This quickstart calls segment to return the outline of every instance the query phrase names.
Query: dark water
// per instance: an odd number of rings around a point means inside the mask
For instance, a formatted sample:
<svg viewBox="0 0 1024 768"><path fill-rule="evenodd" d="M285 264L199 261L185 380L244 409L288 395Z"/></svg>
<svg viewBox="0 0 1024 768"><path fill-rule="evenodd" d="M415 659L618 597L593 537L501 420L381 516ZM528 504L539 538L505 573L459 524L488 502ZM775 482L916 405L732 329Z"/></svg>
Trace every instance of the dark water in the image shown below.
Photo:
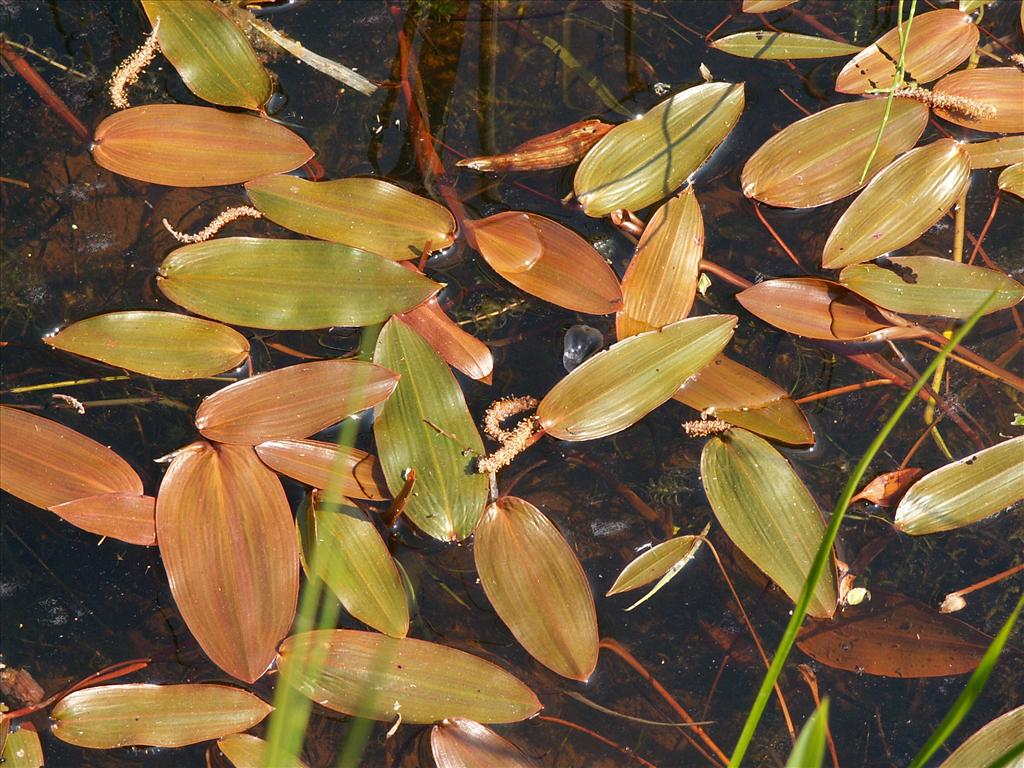
<svg viewBox="0 0 1024 768"><path fill-rule="evenodd" d="M802 115L781 93L812 111L843 101L831 88L843 59L759 64L709 50L702 37L739 7L738 2L436 2L399 4L418 52L432 128L447 169L461 156L508 149L530 137L591 116L621 121L531 33L559 39L634 113L656 104L661 82L677 90L699 83L701 62L721 81L746 81L747 106L739 126L695 178L707 229L707 256L750 279L799 273L760 224L738 188L741 165L766 138ZM19 181L0 184L4 211L2 281L3 403L31 407L108 445L133 464L154 494L163 469L152 461L195 438L191 409L217 382L168 383L141 377L11 395L10 388L111 375L119 372L49 349L39 341L44 334L89 315L129 308L174 308L153 286L154 269L173 246L159 219L196 229L228 205L244 203L240 187L192 190L150 186L115 176L93 165L85 147L18 77L2 74L2 176ZM596 594L602 634L623 643L697 718L716 721L708 732L729 752L763 673L712 558L701 557L653 600L628 614L629 597L601 599L620 569L644 546L664 538L662 526L641 519L611 484L623 482L684 532L698 532L712 517L698 478L700 443L683 438L678 424L692 414L671 402L626 432L588 444L540 443L503 478L535 463L514 488L555 520L578 552ZM98 538L4 494L0 586L4 663L28 668L49 694L110 663L139 656L156 659L140 679L154 682L228 681L198 650L174 606L157 551ZM443 547L403 529L394 550L416 583L420 606L411 634L502 659L538 692L548 714L586 726L660 766L703 765L676 729L647 726L596 712L566 694L577 690L606 707L652 721L675 716L629 668L606 652L585 688L558 678L530 660L494 616L474 576L471 546ZM544 393L563 376L562 345L566 330L584 322L613 339L613 318L576 315L528 297L509 287L468 251L432 273L447 283L452 315L494 346L494 386L461 381L475 415L502 393ZM329 179L371 173L425 193L411 150L404 108L394 88L365 99L286 57L269 62L287 102L278 116L313 145ZM28 57L82 121L92 127L110 112L103 81L149 30L140 8L127 0L0 0L3 34L78 72L70 74ZM843 766L893 766L907 763L956 697L966 678L903 680L861 676L813 664L822 692L832 696L832 727ZM936 606L944 594L1013 565L1024 546L1019 512L952 534L893 540L865 574L869 588L897 590ZM396 23L382 0L278 4L266 18L313 49L385 82L397 74ZM633 244L613 227L559 202L572 188L572 169L500 177L453 172L452 182L472 215L516 209L543 212L591 240L622 274ZM893 391L875 389L806 406L819 438L815 449L790 454L824 510L831 508L848 471L896 402ZM702 310L740 313L733 353L799 396L866 379L865 371L757 322L736 305L731 287L716 281ZM625 756L550 722L497 728L546 766L628 765ZM79 751L46 734L46 716L36 716L49 766L201 766L205 749ZM797 7L849 40L869 41L895 23L895 2L805 2ZM1008 434L1015 405L1005 391L954 368L950 392L984 435ZM773 648L790 609L713 533L759 632ZM822 210L769 212L772 223L811 268L845 204ZM352 349L356 333L251 333L254 366L265 371L294 361L260 342L271 340L324 356ZM954 742L1024 699L1024 672L1019 663L1005 663ZM430 765L419 730L405 726L388 742L380 725L371 736L364 765ZM1020 201L1009 197L984 245L992 259L1021 276ZM1019 578L975 594L959 617L989 634L997 630L1020 590ZM160 57L132 93L133 103L196 101ZM782 765L791 745L774 702L766 712L749 764ZM346 722L317 714L305 757L312 766L333 765ZM1017 333L1006 312L980 323L974 348L992 359L1011 345ZM978 234L990 209L997 171L976 172L967 215L968 231ZM1019 3L1001 2L989 10L983 26L1020 50ZM859 513L842 531L841 552L847 561L888 526ZM916 408L875 465L880 472L895 467L920 433ZM781 680L795 718L802 722L814 705L794 666ZM927 248L948 254L952 223L947 219L920 241ZM770 16L782 30L815 33L806 18L784 12ZM88 402L85 416L55 406L53 391ZM270 223L242 223L231 234L281 234ZM928 441L914 463L934 468L944 461ZM754 17L736 17L719 34L760 27ZM971 450L960 433L945 430L955 455ZM907 343L903 351L923 368L923 353ZM272 686L264 679L254 689L269 698ZM955 138L970 133L945 124ZM296 502L303 489L287 485Z"/></svg>

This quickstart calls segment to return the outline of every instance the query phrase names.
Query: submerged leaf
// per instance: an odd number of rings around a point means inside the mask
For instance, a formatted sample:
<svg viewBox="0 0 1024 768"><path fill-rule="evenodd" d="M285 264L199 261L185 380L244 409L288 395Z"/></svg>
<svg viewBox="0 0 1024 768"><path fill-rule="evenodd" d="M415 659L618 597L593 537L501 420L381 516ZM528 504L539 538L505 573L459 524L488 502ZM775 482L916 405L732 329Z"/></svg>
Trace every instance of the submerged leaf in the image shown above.
<svg viewBox="0 0 1024 768"><path fill-rule="evenodd" d="M738 33L713 41L711 47L739 57L769 60L809 59L851 55L860 51L862 47L843 42L809 35L785 32L759 30Z"/></svg>
<svg viewBox="0 0 1024 768"><path fill-rule="evenodd" d="M947 98L962 98L979 105L994 108L993 114L972 114L973 110L947 109L936 107L935 112L944 119L959 125L976 130L1003 133L1024 133L1024 100L1020 97L1024 89L1024 72L1011 66L968 69L952 73L936 83L933 91L936 97Z"/></svg>
<svg viewBox="0 0 1024 768"><path fill-rule="evenodd" d="M276 439L260 443L254 447L260 459L272 469L321 491L335 490L345 497L378 501L389 498L385 480L376 457L358 449L333 443L299 439Z"/></svg>
<svg viewBox="0 0 1024 768"><path fill-rule="evenodd" d="M264 760L268 747L268 742L249 734L236 733L219 739L217 745L220 750L228 759L235 768L262 768L265 764ZM295 757L294 759L282 766L282 768L308 768L307 764Z"/></svg>
<svg viewBox="0 0 1024 768"><path fill-rule="evenodd" d="M114 538L128 543L149 546L156 545L155 497L122 492L101 494L76 499L52 506L50 510L68 522L84 530L106 537Z"/></svg>
<svg viewBox="0 0 1024 768"><path fill-rule="evenodd" d="M483 172L544 170L567 166L579 161L599 139L615 126L597 120L586 120L531 139L519 145L508 153L489 156L467 158L459 161L455 164Z"/></svg>
<svg viewBox="0 0 1024 768"><path fill-rule="evenodd" d="M437 768L483 768L487 766L506 768L538 768L538 764L523 753L519 748L490 729L472 720L456 717L447 719L432 728L430 740L432 755Z"/></svg>

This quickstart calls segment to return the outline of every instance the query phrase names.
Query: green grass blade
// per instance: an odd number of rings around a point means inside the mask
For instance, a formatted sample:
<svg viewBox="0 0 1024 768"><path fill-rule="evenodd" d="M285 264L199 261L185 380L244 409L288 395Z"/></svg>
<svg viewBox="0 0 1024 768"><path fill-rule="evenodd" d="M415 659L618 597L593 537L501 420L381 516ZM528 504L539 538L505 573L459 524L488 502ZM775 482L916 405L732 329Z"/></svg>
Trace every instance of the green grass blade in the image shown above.
<svg viewBox="0 0 1024 768"><path fill-rule="evenodd" d="M987 766L985 768L1008 768L1015 764L1015 760L1024 754L1024 741L1020 741L1022 742L1009 750Z"/></svg>

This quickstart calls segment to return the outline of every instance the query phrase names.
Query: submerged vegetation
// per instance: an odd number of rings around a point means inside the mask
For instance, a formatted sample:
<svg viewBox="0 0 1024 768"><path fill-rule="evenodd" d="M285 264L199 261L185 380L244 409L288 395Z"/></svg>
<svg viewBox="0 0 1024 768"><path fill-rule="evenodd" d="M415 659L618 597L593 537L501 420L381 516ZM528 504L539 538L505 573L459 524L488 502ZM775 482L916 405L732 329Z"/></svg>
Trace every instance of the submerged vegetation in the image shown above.
<svg viewBox="0 0 1024 768"><path fill-rule="evenodd" d="M102 627L75 651L19 598L6 621L0 741L6 764L183 765L284 766L777 765L1014 765L1024 750L1024 679L1019 661L1024 482L1020 219L1024 160L1024 11L1019 2L964 0L925 10L915 2L730 1L722 3L442 1L117 0L101 5L118 42L65 64L17 34L23 7L0 3L8 18L0 43L9 72L2 113L34 127L4 136L5 367L0 415L0 482L5 492L3 590L62 594ZM80 596L79 575L103 560L88 589L117 592L119 608L104 618ZM85 31L99 17L54 4ZM22 141L27 162L7 158Z"/></svg>

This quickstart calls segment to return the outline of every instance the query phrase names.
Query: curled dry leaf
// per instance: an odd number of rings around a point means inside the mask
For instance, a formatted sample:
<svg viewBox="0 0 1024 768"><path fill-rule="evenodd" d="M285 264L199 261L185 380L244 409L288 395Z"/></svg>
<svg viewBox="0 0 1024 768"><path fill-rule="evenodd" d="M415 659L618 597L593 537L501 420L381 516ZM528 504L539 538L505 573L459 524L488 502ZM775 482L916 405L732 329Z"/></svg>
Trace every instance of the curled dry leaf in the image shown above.
<svg viewBox="0 0 1024 768"><path fill-rule="evenodd" d="M567 166L579 161L599 139L615 126L598 120L585 120L528 140L507 153L490 156L468 158L458 161L456 165L484 172L545 170Z"/></svg>
<svg viewBox="0 0 1024 768"><path fill-rule="evenodd" d="M874 478L858 493L850 500L851 504L857 501L864 501L884 507L888 507L898 502L910 487L925 471L920 468L907 468L885 473Z"/></svg>

